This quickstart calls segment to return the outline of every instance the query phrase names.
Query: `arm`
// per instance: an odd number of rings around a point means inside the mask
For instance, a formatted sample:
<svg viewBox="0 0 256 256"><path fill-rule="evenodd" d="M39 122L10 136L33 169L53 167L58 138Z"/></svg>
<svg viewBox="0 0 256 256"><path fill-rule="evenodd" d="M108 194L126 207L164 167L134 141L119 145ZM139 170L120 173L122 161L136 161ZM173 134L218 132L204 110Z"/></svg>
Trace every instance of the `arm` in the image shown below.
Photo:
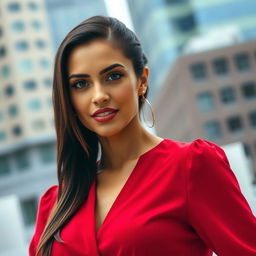
<svg viewBox="0 0 256 256"><path fill-rule="evenodd" d="M56 200L58 191L58 187L59 186L55 185L47 189L45 193L41 196L39 203L37 214L35 227L35 231L29 246L29 256L35 256L37 246L40 238L45 226L51 210Z"/></svg>
<svg viewBox="0 0 256 256"><path fill-rule="evenodd" d="M188 213L189 221L203 241L219 256L256 256L256 219L251 210L246 200L242 194L236 178L230 167L226 156L223 150L215 144L207 141L198 139L193 142L189 147L188 168L187 192L188 206Z"/></svg>

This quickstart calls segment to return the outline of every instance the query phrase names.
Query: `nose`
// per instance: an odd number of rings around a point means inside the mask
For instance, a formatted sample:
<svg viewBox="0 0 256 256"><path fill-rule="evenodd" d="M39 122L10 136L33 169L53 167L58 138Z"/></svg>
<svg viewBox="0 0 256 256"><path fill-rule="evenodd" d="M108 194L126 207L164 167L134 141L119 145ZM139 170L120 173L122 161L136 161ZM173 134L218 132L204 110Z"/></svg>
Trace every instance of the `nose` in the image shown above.
<svg viewBox="0 0 256 256"><path fill-rule="evenodd" d="M103 105L108 102L110 98L108 93L106 91L101 84L95 84L94 87L92 98L92 103L96 104L94 105L99 105L99 106Z"/></svg>

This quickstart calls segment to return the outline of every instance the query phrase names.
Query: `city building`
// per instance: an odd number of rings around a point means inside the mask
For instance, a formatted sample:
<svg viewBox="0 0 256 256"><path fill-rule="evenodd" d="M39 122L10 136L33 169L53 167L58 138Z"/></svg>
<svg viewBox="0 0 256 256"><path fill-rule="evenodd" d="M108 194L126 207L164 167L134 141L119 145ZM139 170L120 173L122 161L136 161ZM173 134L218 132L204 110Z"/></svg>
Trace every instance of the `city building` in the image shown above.
<svg viewBox="0 0 256 256"><path fill-rule="evenodd" d="M55 150L55 137L53 117L51 93L52 83L52 67L53 55L46 14L43 0L0 0L0 36L0 197L4 196L13 195L17 196L22 214L22 218L25 229L25 240L28 242L33 231L37 208L38 200L45 189L51 184L56 183Z"/></svg>
<svg viewBox="0 0 256 256"><path fill-rule="evenodd" d="M57 183L56 162L56 142L54 126L52 103L52 73L54 53L59 43L70 29L89 16L99 14L105 14L104 1L92 1L76 0L72 1L58 0L0 0L0 7L0 198L15 196L17 215L21 213L20 218L23 222L18 225L24 228L24 241L29 242L33 233L39 199L45 190L50 186ZM2 251L5 248L0 248L0 256Z"/></svg>
<svg viewBox="0 0 256 256"><path fill-rule="evenodd" d="M51 36L55 51L61 42L69 31L78 24L91 16L98 15L106 15L107 13L105 4L104 0L91 1L89 0L45 0L45 4L47 9L47 14L50 26Z"/></svg>
<svg viewBox="0 0 256 256"><path fill-rule="evenodd" d="M186 45L194 36L207 33L210 31L232 25L240 31L241 35L245 41L251 40L256 38L256 2L253 0L143 0L137 1L131 0L127 0L135 31L141 41L146 54L149 60L150 74L150 89L149 98L154 99L163 83L170 67L178 56L183 53L183 49Z"/></svg>
<svg viewBox="0 0 256 256"><path fill-rule="evenodd" d="M242 142L247 156L252 159L254 174L256 179L256 71L256 41L246 42L191 54L184 55L176 60L169 72L162 88L153 105L156 118L156 133L160 136L183 141L191 141L197 138L203 138L216 143L220 145L224 145L236 142Z"/></svg>

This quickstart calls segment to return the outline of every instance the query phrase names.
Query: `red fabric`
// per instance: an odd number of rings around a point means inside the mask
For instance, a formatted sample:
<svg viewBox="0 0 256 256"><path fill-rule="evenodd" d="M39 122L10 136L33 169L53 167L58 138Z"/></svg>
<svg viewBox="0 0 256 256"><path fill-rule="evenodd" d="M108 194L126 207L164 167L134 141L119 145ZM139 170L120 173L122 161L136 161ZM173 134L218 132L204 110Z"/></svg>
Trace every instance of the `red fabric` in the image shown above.
<svg viewBox="0 0 256 256"><path fill-rule="evenodd" d="M65 245L54 240L51 255L76 256L163 256L169 255L178 256L210 256L213 250L219 256L256 256L256 219L240 190L238 183L230 167L224 151L213 143L204 140L198 139L191 143L186 143L165 139L152 149L141 155L132 173L112 206L99 230L96 235L94 209L96 196L96 180L92 185L87 200L60 233L61 238L65 241ZM34 256L35 249L49 213L57 195L58 186L51 186L41 198L37 217L35 233L30 244L29 255Z"/></svg>

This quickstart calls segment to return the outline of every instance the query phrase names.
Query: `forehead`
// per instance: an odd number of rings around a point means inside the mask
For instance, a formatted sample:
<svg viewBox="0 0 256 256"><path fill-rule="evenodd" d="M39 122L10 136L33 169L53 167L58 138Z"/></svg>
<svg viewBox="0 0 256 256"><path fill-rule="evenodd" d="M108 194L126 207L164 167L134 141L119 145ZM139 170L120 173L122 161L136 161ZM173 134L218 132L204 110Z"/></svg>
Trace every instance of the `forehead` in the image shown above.
<svg viewBox="0 0 256 256"><path fill-rule="evenodd" d="M108 42L104 40L96 40L86 44L80 45L74 48L71 52L68 59L68 71L69 75L73 73L79 72L90 73L96 72L114 63L119 63L123 65L128 69L132 69L132 65L131 60L124 56L123 52L118 48L113 46Z"/></svg>

